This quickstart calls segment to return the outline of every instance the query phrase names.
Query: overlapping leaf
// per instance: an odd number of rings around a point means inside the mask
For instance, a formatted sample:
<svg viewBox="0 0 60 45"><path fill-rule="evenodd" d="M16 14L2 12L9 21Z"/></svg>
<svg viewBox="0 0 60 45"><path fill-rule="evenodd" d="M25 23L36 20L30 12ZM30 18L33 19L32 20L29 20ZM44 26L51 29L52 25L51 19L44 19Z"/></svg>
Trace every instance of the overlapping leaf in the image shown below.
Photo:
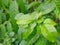
<svg viewBox="0 0 60 45"><path fill-rule="evenodd" d="M51 25L47 24L43 24L45 25L40 26L42 35L47 39L52 42L56 42L57 38L57 32L55 27Z"/></svg>

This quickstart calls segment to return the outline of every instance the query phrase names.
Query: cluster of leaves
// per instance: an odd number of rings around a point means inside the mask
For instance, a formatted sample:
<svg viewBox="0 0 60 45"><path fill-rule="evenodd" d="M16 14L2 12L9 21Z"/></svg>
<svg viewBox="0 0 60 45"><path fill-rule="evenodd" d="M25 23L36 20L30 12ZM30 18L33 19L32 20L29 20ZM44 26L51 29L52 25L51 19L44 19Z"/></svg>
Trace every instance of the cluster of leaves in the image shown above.
<svg viewBox="0 0 60 45"><path fill-rule="evenodd" d="M0 45L60 45L60 0L1 0L0 3Z"/></svg>

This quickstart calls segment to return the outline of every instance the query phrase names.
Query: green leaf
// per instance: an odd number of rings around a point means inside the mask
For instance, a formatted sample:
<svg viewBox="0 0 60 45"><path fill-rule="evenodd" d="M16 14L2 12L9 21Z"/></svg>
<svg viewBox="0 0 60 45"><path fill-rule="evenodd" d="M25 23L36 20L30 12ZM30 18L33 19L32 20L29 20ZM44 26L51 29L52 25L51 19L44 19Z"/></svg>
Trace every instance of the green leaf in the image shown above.
<svg viewBox="0 0 60 45"><path fill-rule="evenodd" d="M8 37L7 36L4 40L3 45L12 45L11 39Z"/></svg>
<svg viewBox="0 0 60 45"><path fill-rule="evenodd" d="M47 45L47 42L44 38L40 37L36 42L34 45Z"/></svg>
<svg viewBox="0 0 60 45"><path fill-rule="evenodd" d="M47 24L43 24L45 25L40 26L42 35L48 40L52 42L56 42L57 38L57 32L54 26Z"/></svg>
<svg viewBox="0 0 60 45"><path fill-rule="evenodd" d="M40 36L38 33L37 34L36 33L34 37L33 35L33 38L26 44L29 45L33 45L33 43L35 43L37 41Z"/></svg>
<svg viewBox="0 0 60 45"><path fill-rule="evenodd" d="M60 21L60 11L57 7L54 12L54 13L57 19L58 18Z"/></svg>
<svg viewBox="0 0 60 45"><path fill-rule="evenodd" d="M10 4L9 9L10 14L9 12L10 16L11 17L15 17L15 15L19 13L18 9L18 5L16 1L12 1Z"/></svg>
<svg viewBox="0 0 60 45"><path fill-rule="evenodd" d="M28 13L27 15L21 15L17 21L18 26L19 25L23 25L28 24L32 22L30 19L31 19L31 17Z"/></svg>
<svg viewBox="0 0 60 45"><path fill-rule="evenodd" d="M22 29L23 31L22 27L19 26L17 37L20 42L22 39Z"/></svg>
<svg viewBox="0 0 60 45"><path fill-rule="evenodd" d="M6 29L5 25L2 25L1 28L1 33L3 39L6 33Z"/></svg>
<svg viewBox="0 0 60 45"><path fill-rule="evenodd" d="M49 2L51 3L46 2L46 3L40 5L36 10L36 11L40 11L44 16L44 14L48 14L49 13L55 9L55 5L54 2Z"/></svg>
<svg viewBox="0 0 60 45"><path fill-rule="evenodd" d="M48 18L46 20L45 18L44 24L47 24L55 26L56 24L52 19Z"/></svg>
<svg viewBox="0 0 60 45"><path fill-rule="evenodd" d="M44 19L45 20L43 16L42 18L38 19L37 22L39 24L43 23Z"/></svg>
<svg viewBox="0 0 60 45"><path fill-rule="evenodd" d="M26 40L27 40L27 42L31 40L35 35L37 32L37 26L35 26L33 31L32 32L28 37ZM37 24L36 23L36 25L37 25ZM39 34L39 33L38 32L38 34Z"/></svg>
<svg viewBox="0 0 60 45"><path fill-rule="evenodd" d="M33 22L33 21L38 19L39 17L38 13L34 12L35 13L29 14L22 15L20 13L17 15L21 15L18 19L15 20L17 20L17 24L20 25L25 25L30 23Z"/></svg>
<svg viewBox="0 0 60 45"><path fill-rule="evenodd" d="M41 34L41 27L40 29L39 25L36 26L37 30L37 33Z"/></svg>
<svg viewBox="0 0 60 45"><path fill-rule="evenodd" d="M54 3L55 1L56 9L54 11L56 18L58 18L60 21L60 0L55 0Z"/></svg>
<svg viewBox="0 0 60 45"><path fill-rule="evenodd" d="M15 18L16 14L20 13L19 12L18 7L18 5L16 1L12 1L10 4L9 9L9 13L11 22L13 26L15 32L17 32L18 28L18 27L14 18Z"/></svg>
<svg viewBox="0 0 60 45"><path fill-rule="evenodd" d="M7 25L7 29L9 33L12 32L13 28L12 30L12 25L8 20Z"/></svg>
<svg viewBox="0 0 60 45"><path fill-rule="evenodd" d="M25 15L22 13L20 13L16 15L15 18L17 21L20 17L21 16Z"/></svg>
<svg viewBox="0 0 60 45"><path fill-rule="evenodd" d="M22 31L24 32L22 34L24 39L27 39L28 37L33 31L36 25L36 23L31 23L26 29L25 27Z"/></svg>

